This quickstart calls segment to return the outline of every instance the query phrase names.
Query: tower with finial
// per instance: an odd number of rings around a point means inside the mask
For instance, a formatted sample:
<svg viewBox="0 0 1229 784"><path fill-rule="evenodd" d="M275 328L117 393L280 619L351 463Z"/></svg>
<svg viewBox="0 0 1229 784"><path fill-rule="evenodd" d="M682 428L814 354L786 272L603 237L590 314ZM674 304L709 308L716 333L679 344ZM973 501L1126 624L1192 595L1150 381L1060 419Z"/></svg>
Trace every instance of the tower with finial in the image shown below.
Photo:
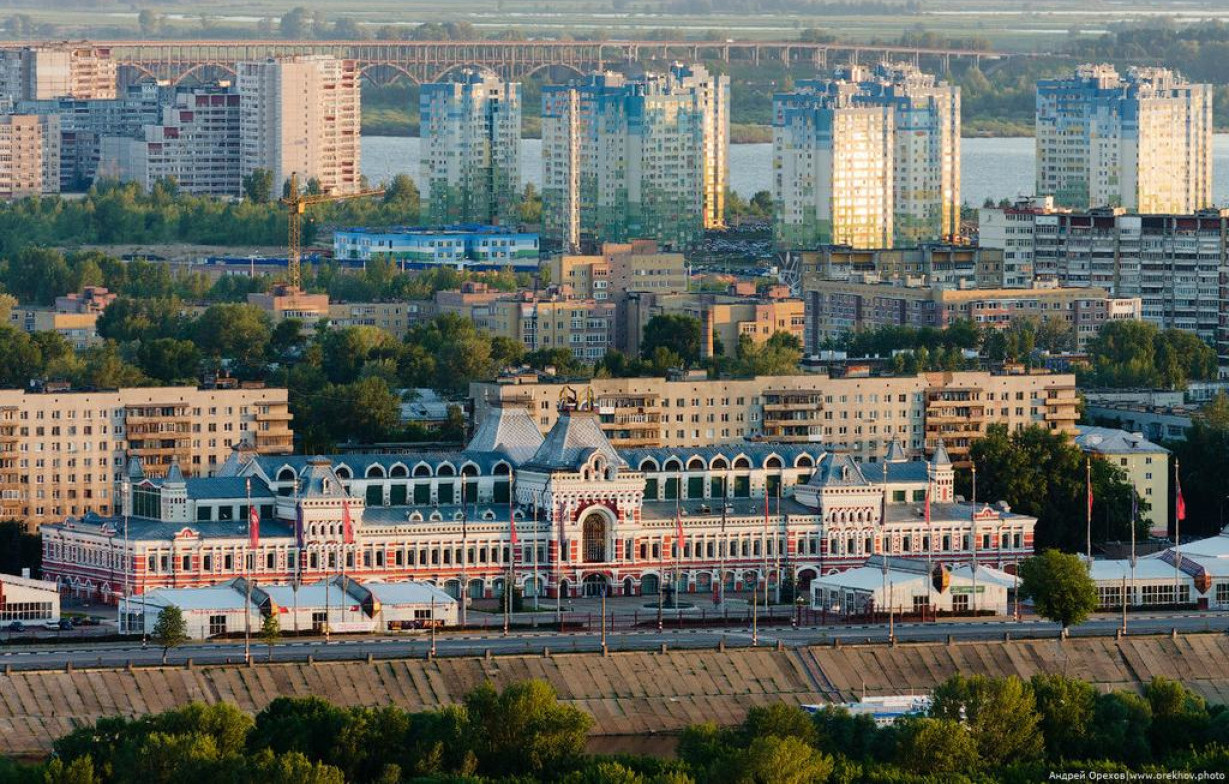
<svg viewBox="0 0 1229 784"><path fill-rule="evenodd" d="M954 468L946 449L943 441L939 440L930 462L931 469L932 495L933 500L938 503L952 503L954 499Z"/></svg>

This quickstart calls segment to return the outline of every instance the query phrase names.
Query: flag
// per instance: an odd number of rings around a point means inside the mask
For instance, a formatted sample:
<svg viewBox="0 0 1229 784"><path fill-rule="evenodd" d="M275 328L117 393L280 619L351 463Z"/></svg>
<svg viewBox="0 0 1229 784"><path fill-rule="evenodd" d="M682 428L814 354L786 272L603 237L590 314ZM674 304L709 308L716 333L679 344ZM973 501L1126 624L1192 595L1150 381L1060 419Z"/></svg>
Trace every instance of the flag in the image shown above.
<svg viewBox="0 0 1229 784"><path fill-rule="evenodd" d="M1138 495L1132 488L1131 498L1132 496L1132 506L1131 515L1132 531L1138 518Z"/></svg>
<svg viewBox="0 0 1229 784"><path fill-rule="evenodd" d="M681 557L684 544L684 533L681 518L681 514L676 507L676 536L678 552L679 556Z"/></svg>
<svg viewBox="0 0 1229 784"><path fill-rule="evenodd" d="M346 544L351 544L355 542L352 518L348 502L348 500L343 500L343 542Z"/></svg>
<svg viewBox="0 0 1229 784"><path fill-rule="evenodd" d="M1086 503L1087 507L1086 511L1088 519L1091 520L1094 500L1094 494L1091 479L1091 474L1089 470L1086 492Z"/></svg>
<svg viewBox="0 0 1229 784"><path fill-rule="evenodd" d="M249 505L249 537L250 545L253 549L259 546L259 530L260 520L258 508L254 505Z"/></svg>
<svg viewBox="0 0 1229 784"><path fill-rule="evenodd" d="M1175 472L1176 491L1176 521L1184 521L1186 514L1186 506L1180 483L1180 479Z"/></svg>
<svg viewBox="0 0 1229 784"><path fill-rule="evenodd" d="M931 519L931 501L930 484L929 481L925 492L924 506L925 523L929 526Z"/></svg>
<svg viewBox="0 0 1229 784"><path fill-rule="evenodd" d="M303 509L300 502L296 502L295 535L296 541L296 545L301 551L305 546L305 538Z"/></svg>
<svg viewBox="0 0 1229 784"><path fill-rule="evenodd" d="M514 548L518 543L518 537L515 522L515 517L513 509L510 506L509 510L510 514L510 538L511 544Z"/></svg>

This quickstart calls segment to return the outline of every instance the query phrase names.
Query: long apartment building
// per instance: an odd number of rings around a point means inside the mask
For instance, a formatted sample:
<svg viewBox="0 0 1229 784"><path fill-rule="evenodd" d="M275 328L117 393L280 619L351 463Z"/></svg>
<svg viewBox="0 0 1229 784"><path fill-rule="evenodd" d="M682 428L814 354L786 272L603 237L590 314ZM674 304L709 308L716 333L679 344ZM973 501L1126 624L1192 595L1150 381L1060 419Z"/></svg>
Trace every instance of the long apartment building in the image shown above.
<svg viewBox="0 0 1229 784"><path fill-rule="evenodd" d="M521 108L520 85L468 69L457 81L424 84L420 94L420 120L422 180L425 185L428 214L432 223L440 225L464 223L515 225L519 222Z"/></svg>
<svg viewBox="0 0 1229 784"><path fill-rule="evenodd" d="M860 275L847 280L804 278L803 288L807 326L804 344L808 353L817 353L828 339L836 339L851 331L892 326L944 328L960 320L970 321L984 329L1006 329L1024 320L1038 322L1058 321L1070 327L1071 342L1067 350L1082 349L1107 320L1140 320L1141 304L1139 298L1112 298L1100 287L1068 288L1046 285L1025 289L984 288L958 289L928 285L922 278L885 280L875 275Z"/></svg>
<svg viewBox="0 0 1229 784"><path fill-rule="evenodd" d="M63 42L0 50L0 94L12 101L54 99L64 97L80 99L114 99L117 91L117 64L112 58L110 49L83 42L79 43Z"/></svg>
<svg viewBox="0 0 1229 784"><path fill-rule="evenodd" d="M847 280L859 275L874 274L884 278L923 278L932 284L960 288L979 287L983 288L1012 287L1004 263L1004 253L1001 249L974 245L938 243L924 243L906 248L854 248L847 245L825 245L814 249L792 252L791 256L796 260L799 277L816 276L832 280ZM1032 286L1031 274L1024 287Z"/></svg>
<svg viewBox="0 0 1229 784"><path fill-rule="evenodd" d="M600 359L615 346L616 304L610 301L565 296L556 289L543 293L526 292L514 293L492 292L481 286L468 285L460 292L439 292L436 299L436 312L440 314L451 313L471 319L478 328L495 336L503 336L521 343L529 350L568 348L578 360L591 363Z"/></svg>
<svg viewBox="0 0 1229 784"><path fill-rule="evenodd" d="M0 518L22 520L31 531L43 524L91 512L106 516L115 510L116 488L127 460L138 457L151 475L162 476L174 460L189 476L210 476L224 462L235 445L245 441L261 454L287 454L293 450L286 389L208 389L189 387L155 387L93 392L0 390Z"/></svg>
<svg viewBox="0 0 1229 784"><path fill-rule="evenodd" d="M830 243L875 248L953 237L959 233L960 195L960 90L910 66L882 64L872 69L857 65L838 69L831 79L801 81L793 92L775 94L773 124L775 227L779 244L791 248L807 248Z"/></svg>
<svg viewBox="0 0 1229 784"><path fill-rule="evenodd" d="M240 98L240 174L246 176L258 168L272 171L275 191L293 174L298 174L301 186L314 177L326 193L353 193L360 189L360 109L359 68L356 61L323 56L300 56L237 64L237 85Z"/></svg>
<svg viewBox="0 0 1229 784"><path fill-rule="evenodd" d="M802 341L804 332L804 307L802 299L787 297L773 297L732 293L693 293L668 294L643 293L631 295L622 309L618 345L621 350L632 355L638 354L648 323L656 316L680 315L695 318L701 325L700 357L705 359L721 354L734 357L740 339L745 335L755 344L762 344L778 332L788 333Z"/></svg>
<svg viewBox="0 0 1229 784"><path fill-rule="evenodd" d="M1189 213L1211 205L1212 169L1212 86L1190 83L1172 71L1159 68L1131 68L1122 76L1111 65L1080 65L1070 77L1038 81L1036 103L1036 193L1054 196L1059 205L1080 210L1117 205L1141 213Z"/></svg>
<svg viewBox="0 0 1229 784"><path fill-rule="evenodd" d="M242 178L240 172L240 96L228 87L201 87L168 94L159 122L143 126L140 137L108 136L100 139L98 172L101 176L136 182L148 190L159 180L174 179L179 188L187 193L224 197L242 196Z"/></svg>
<svg viewBox="0 0 1229 784"><path fill-rule="evenodd" d="M649 238L677 248L695 241L705 229L721 227L724 221L724 198L727 182L729 127L729 77L709 74L702 66L673 65L667 73L649 73L636 81L615 73L594 74L579 83L543 87L542 127L544 234L567 250L576 250L583 242L604 241L624 242L636 238Z"/></svg>
<svg viewBox="0 0 1229 784"><path fill-rule="evenodd" d="M1100 287L1116 298L1140 298L1143 319L1162 328L1176 328L1192 332L1210 343L1220 342L1222 356L1229 355L1229 324L1224 315L1229 298L1224 271L1229 263L1226 238L1229 233L1229 210L1204 210L1196 213L1143 215L1127 214L1123 208L1077 212L1055 209L1048 202L1027 200L1005 209L981 209L980 221L1000 227L982 238L982 243L998 243L1021 264L1031 264L1036 279L1051 279L1066 287Z"/></svg>
<svg viewBox="0 0 1229 784"><path fill-rule="evenodd" d="M897 377L830 378L822 374L710 380L705 377L595 379L583 383L582 397L592 393L602 430L616 447L700 448L756 440L790 443L821 443L829 450L848 453L861 463L882 460L895 440L911 451L932 454L941 440L954 461L967 461L969 446L997 422L1013 429L1036 424L1059 432L1074 433L1078 416L1075 377L1068 374L1002 374L986 372L939 372ZM561 380L541 380L535 375L512 376L470 385L476 421L494 404L524 406L544 434L554 426L557 416L556 405L568 383Z"/></svg>

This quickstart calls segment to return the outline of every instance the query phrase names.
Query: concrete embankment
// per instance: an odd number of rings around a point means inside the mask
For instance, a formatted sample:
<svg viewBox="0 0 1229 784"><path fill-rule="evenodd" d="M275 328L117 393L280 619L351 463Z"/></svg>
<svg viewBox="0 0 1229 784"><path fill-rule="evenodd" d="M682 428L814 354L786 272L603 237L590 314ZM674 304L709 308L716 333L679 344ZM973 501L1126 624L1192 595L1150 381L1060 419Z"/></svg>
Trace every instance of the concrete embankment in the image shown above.
<svg viewBox="0 0 1229 784"><path fill-rule="evenodd" d="M750 706L779 702L802 703L856 699L859 694L923 692L955 673L1029 677L1038 672L1057 672L1094 682L1100 689L1138 689L1156 674L1181 680L1213 702L1229 702L1229 636L1207 634L1187 636L999 642L819 647L792 650L744 649L614 653L606 657L590 654L472 658L257 664L251 667L217 666L14 672L0 675L0 754L45 754L54 739L80 725L108 715L138 715L167 710L191 701L228 701L253 714L278 696L319 695L341 705L395 704L414 711L458 702L467 691L488 678L498 686L533 677L553 683L561 698L594 716L595 740L676 732L690 723L710 720L730 724L740 721Z"/></svg>

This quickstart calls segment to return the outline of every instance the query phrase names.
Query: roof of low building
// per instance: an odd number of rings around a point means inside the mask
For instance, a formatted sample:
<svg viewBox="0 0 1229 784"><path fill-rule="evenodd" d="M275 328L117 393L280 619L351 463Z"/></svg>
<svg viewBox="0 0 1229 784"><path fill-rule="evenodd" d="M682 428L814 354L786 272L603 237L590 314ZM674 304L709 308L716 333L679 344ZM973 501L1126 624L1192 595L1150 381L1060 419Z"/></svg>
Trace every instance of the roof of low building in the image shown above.
<svg viewBox="0 0 1229 784"><path fill-rule="evenodd" d="M595 454L601 454L610 465L627 468L627 464L611 444L599 424L596 412L590 410L564 409L546 437L532 457L522 468L531 471L576 471Z"/></svg>
<svg viewBox="0 0 1229 784"><path fill-rule="evenodd" d="M1118 455L1147 453L1168 454L1169 450L1148 440L1141 433L1131 433L1122 429L1080 425L1074 442L1083 450L1102 454L1113 454Z"/></svg>
<svg viewBox="0 0 1229 784"><path fill-rule="evenodd" d="M367 582L362 584L382 605L429 604L433 601L437 604L445 605L457 603L456 599L440 588L429 583L421 582L395 582L391 583Z"/></svg>

